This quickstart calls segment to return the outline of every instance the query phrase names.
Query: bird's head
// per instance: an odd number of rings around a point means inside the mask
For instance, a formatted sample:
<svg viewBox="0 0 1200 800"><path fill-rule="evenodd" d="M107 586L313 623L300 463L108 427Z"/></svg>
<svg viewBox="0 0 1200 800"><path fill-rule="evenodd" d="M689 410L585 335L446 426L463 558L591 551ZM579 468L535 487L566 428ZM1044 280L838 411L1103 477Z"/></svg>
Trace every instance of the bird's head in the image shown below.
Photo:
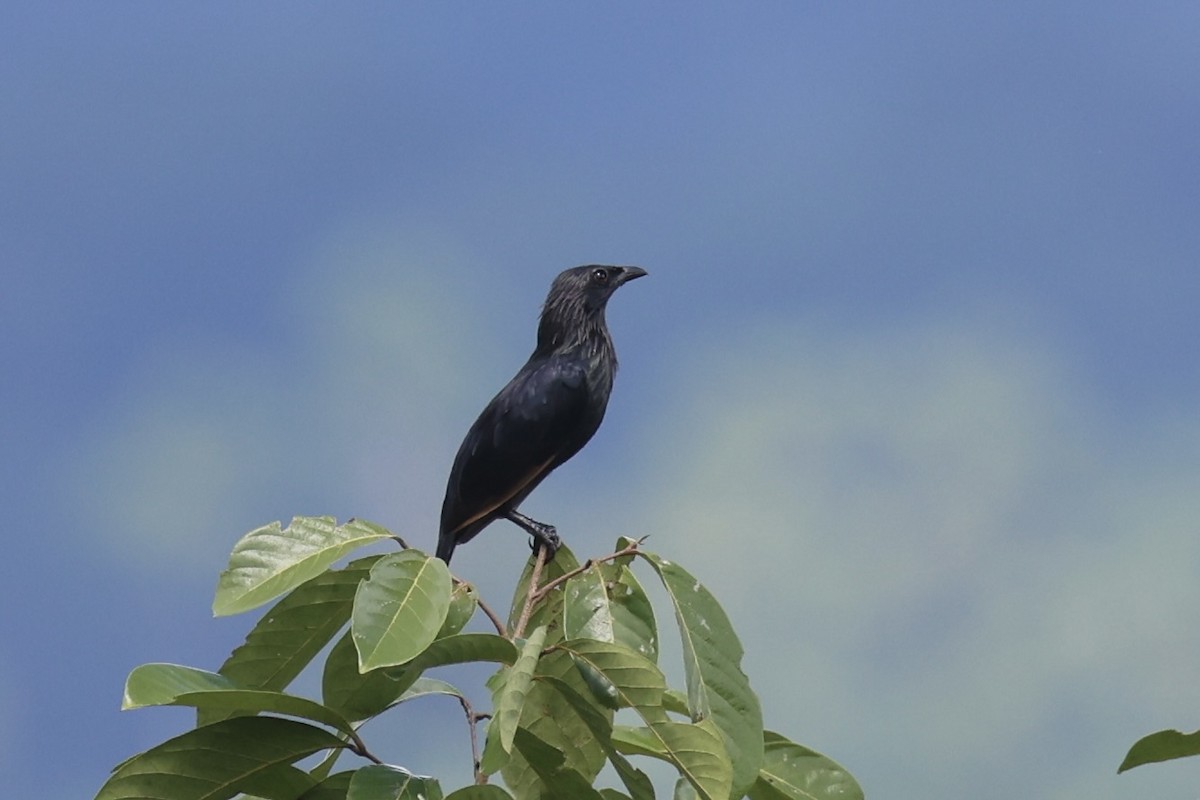
<svg viewBox="0 0 1200 800"><path fill-rule="evenodd" d="M555 278L543 307L539 336L539 347L548 346L557 347L588 335L591 330L604 328L604 310L610 297L624 283L647 274L646 270L633 266L586 265L564 270Z"/></svg>
<svg viewBox="0 0 1200 800"><path fill-rule="evenodd" d="M555 278L547 298L546 307L559 303L575 305L584 311L594 313L603 310L608 300L618 287L629 281L647 274L646 270L633 266L586 265L565 270Z"/></svg>

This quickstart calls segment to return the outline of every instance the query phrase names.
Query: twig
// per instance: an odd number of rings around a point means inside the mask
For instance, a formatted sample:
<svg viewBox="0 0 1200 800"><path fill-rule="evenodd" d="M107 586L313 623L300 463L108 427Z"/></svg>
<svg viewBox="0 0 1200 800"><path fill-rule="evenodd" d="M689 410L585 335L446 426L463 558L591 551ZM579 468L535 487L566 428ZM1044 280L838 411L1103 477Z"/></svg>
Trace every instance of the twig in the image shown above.
<svg viewBox="0 0 1200 800"><path fill-rule="evenodd" d="M478 785L486 784L488 776L481 771L481 758L478 744L477 723L481 720L491 718L491 713L475 713L469 701L464 695L455 695L462 706L468 723L475 782Z"/></svg>
<svg viewBox="0 0 1200 800"><path fill-rule="evenodd" d="M511 634L511 639L516 639L522 636L530 618L534 604L539 581L547 557L548 549L544 544L539 544L537 554L531 575L526 598L521 614L515 627Z"/></svg>
<svg viewBox="0 0 1200 800"><path fill-rule="evenodd" d="M373 762L378 765L383 764L382 760L377 757L368 750L365 743L355 731L348 732L352 742L349 748L352 752Z"/></svg>
<svg viewBox="0 0 1200 800"><path fill-rule="evenodd" d="M491 621L500 636L505 636L507 632L503 620L484 602L482 598L477 595L476 600L479 607Z"/></svg>
<svg viewBox="0 0 1200 800"><path fill-rule="evenodd" d="M491 609L477 593L476 598L477 605L480 607L495 627L499 635L506 636L506 630L503 622L493 609ZM452 574L452 580L455 585L466 585L471 588L474 588L472 584Z"/></svg>
<svg viewBox="0 0 1200 800"><path fill-rule="evenodd" d="M539 602L553 590L571 578L584 572L594 565L615 560L622 557L635 554L646 537L642 537L626 547L620 550L599 558L589 559L582 565L552 580L533 593L533 604Z"/></svg>

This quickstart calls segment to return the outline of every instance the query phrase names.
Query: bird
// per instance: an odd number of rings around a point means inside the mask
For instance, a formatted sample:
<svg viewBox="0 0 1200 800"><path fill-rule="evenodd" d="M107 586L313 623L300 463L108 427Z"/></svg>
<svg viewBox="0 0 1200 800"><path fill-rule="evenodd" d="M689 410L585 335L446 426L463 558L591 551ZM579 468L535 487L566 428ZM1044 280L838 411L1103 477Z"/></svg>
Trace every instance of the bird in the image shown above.
<svg viewBox="0 0 1200 800"><path fill-rule="evenodd" d="M637 266L584 265L562 271L552 283L540 315L536 347L526 363L485 407L462 441L452 465L442 508L436 556L448 564L456 547L469 541L493 522L504 517L530 534L532 548L545 547L550 561L561 542L554 526L526 517L517 508L550 473L577 453L593 436L603 420L617 369L617 356L605 319L605 309L613 293L624 284L649 273Z"/></svg>

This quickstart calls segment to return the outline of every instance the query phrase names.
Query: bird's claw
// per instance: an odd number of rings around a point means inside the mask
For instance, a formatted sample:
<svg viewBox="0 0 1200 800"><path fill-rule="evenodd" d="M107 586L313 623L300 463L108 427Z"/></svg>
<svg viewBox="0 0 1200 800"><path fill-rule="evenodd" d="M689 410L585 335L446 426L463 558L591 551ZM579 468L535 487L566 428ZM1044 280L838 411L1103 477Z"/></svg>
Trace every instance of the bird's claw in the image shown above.
<svg viewBox="0 0 1200 800"><path fill-rule="evenodd" d="M539 526L530 530L531 535L530 548L535 554L539 547L545 547L547 551L547 561L551 561L561 544L561 540L554 526L539 523Z"/></svg>

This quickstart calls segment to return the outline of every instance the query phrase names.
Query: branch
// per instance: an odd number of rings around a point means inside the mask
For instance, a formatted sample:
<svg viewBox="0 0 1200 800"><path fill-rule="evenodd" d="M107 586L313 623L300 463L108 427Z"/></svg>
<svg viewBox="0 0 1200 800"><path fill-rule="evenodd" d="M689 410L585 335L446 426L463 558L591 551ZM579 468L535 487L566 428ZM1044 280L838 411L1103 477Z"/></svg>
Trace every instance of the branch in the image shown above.
<svg viewBox="0 0 1200 800"><path fill-rule="evenodd" d="M487 775L481 771L481 758L478 744L477 723L481 720L490 718L491 714L475 713L469 701L464 695L455 695L462 706L468 723L473 765L474 780L477 785L487 784Z"/></svg>
<svg viewBox="0 0 1200 800"><path fill-rule="evenodd" d="M368 750L365 743L357 733L356 731L348 732L352 742L349 748L354 753L369 760L378 765L382 765L384 762L373 754Z"/></svg>
<svg viewBox="0 0 1200 800"><path fill-rule="evenodd" d="M479 607L491 621L500 636L506 636L507 634L504 623L494 610L489 607L477 593L476 599Z"/></svg>
<svg viewBox="0 0 1200 800"><path fill-rule="evenodd" d="M553 590L571 578L584 572L594 565L615 560L622 557L636 554L640 545L644 542L647 537L642 537L626 547L605 556L593 559L589 559L582 565L552 580L533 593L532 598L534 604L541 601Z"/></svg>
<svg viewBox="0 0 1200 800"><path fill-rule="evenodd" d="M577 576L596 564L609 562L619 558L636 554L640 545L648 538L644 536L622 549L602 557L590 559L580 566L548 582L539 588L538 583L545 563L546 551L544 545L539 547L522 612L510 638L516 639L523 635L534 606L545 598L548 594L571 578Z"/></svg>
<svg viewBox="0 0 1200 800"><path fill-rule="evenodd" d="M548 548L543 544L539 544L535 561L531 575L527 594L521 614L511 635L512 639L520 638L524 633L533 609L539 580L545 564L548 552Z"/></svg>

